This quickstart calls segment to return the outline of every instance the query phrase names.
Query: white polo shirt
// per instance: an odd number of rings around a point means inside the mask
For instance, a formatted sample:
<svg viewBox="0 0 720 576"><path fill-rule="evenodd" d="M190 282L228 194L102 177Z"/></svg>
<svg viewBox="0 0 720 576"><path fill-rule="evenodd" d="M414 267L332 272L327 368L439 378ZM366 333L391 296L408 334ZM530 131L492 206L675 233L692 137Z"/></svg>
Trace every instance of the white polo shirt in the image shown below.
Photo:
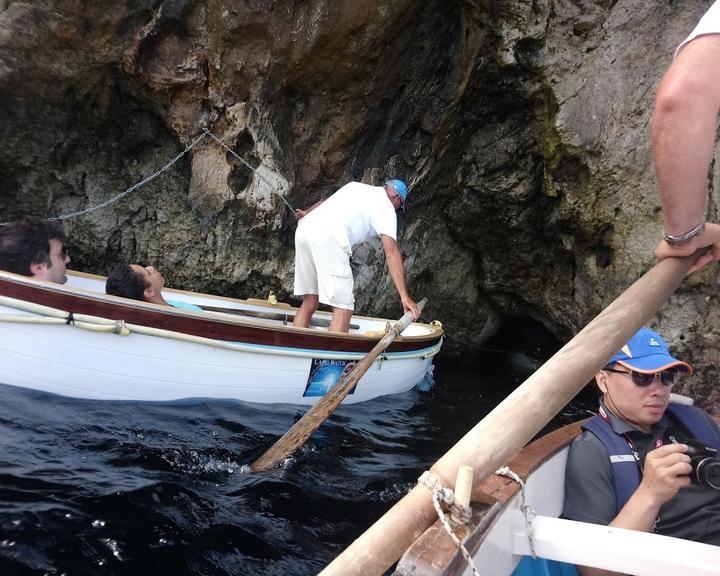
<svg viewBox="0 0 720 576"><path fill-rule="evenodd" d="M342 187L299 222L302 226L329 231L341 247L348 249L376 235L385 235L397 240L397 222L395 210L383 187L369 185L358 182L350 182Z"/></svg>
<svg viewBox="0 0 720 576"><path fill-rule="evenodd" d="M716 0L701 19L694 30L691 33L677 48L674 56L677 57L680 51L685 45L699 36L709 34L720 34L720 0Z"/></svg>

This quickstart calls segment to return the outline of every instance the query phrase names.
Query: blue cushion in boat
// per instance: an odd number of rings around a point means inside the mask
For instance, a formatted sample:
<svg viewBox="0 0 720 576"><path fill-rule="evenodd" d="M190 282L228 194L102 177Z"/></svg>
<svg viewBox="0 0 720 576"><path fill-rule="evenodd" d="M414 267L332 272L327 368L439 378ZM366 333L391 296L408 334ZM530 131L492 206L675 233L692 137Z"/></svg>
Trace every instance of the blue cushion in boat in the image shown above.
<svg viewBox="0 0 720 576"><path fill-rule="evenodd" d="M514 571L512 576L578 576L578 573L574 565L561 562L537 558L533 558L529 556L524 556Z"/></svg>

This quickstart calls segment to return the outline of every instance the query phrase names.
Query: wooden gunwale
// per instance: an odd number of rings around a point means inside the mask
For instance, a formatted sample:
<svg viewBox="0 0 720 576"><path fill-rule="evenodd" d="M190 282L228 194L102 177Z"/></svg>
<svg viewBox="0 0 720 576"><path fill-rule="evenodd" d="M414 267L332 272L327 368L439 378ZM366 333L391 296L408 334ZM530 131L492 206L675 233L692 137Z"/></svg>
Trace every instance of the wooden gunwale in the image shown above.
<svg viewBox="0 0 720 576"><path fill-rule="evenodd" d="M129 300L61 285L42 283L25 277L4 273L0 277L0 295L63 310L75 314L84 314L203 337L218 340L297 349L368 353L381 338L354 334L338 334L288 326L268 326L239 317L223 317ZM435 328L430 334L397 338L388 348L388 352L410 352L430 347L438 343L443 332ZM238 303L242 301L223 298L223 300ZM86 277L101 278L96 276L82 275ZM175 289L174 293L184 293Z"/></svg>
<svg viewBox="0 0 720 576"><path fill-rule="evenodd" d="M394 576L455 576L464 572L467 565L458 548L438 520L429 528L410 546L397 565ZM457 527L455 531L471 554L478 549L491 529L510 501L520 490L520 484L505 476L493 475L477 485L473 491L471 506L473 510L471 527ZM529 444L507 462L507 466L526 482L529 475L571 443L574 438L581 432L581 426L589 419L585 419L568 425L542 436Z"/></svg>

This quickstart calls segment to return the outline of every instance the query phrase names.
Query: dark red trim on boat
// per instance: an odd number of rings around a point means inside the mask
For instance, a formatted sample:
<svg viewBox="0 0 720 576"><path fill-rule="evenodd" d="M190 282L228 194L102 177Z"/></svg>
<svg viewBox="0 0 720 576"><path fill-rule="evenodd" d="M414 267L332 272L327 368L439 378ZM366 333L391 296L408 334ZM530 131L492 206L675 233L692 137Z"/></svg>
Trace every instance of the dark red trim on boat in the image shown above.
<svg viewBox="0 0 720 576"><path fill-rule="evenodd" d="M313 332L281 326L275 327L256 324L243 324L216 318L201 318L173 309L147 309L139 306L106 300L75 292L61 286L53 287L28 283L13 279L0 277L0 295L50 307L77 314L85 314L115 320L123 320L128 323L163 329L212 339L262 345L320 350L368 353L380 339L353 335L329 334L325 332ZM399 352L420 350L435 345L442 335L436 332L425 337L420 336L396 340L389 346L388 352Z"/></svg>

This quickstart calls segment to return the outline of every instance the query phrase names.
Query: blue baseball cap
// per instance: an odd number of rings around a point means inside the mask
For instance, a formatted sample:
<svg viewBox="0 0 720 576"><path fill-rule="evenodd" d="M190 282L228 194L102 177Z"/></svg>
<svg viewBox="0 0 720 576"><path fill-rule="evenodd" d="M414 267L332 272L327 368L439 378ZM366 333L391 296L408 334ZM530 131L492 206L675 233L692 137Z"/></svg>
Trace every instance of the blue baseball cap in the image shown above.
<svg viewBox="0 0 720 576"><path fill-rule="evenodd" d="M643 327L633 336L627 344L612 357L608 364L617 363L637 372L646 373L654 373L672 368L677 368L692 374L693 368L687 363L679 360L670 355L666 342L655 332L647 328Z"/></svg>
<svg viewBox="0 0 720 576"><path fill-rule="evenodd" d="M402 180L396 179L392 179L385 182L385 185L393 187L399 194L402 200L402 209L404 212L405 208L406 199L408 192L406 184Z"/></svg>

